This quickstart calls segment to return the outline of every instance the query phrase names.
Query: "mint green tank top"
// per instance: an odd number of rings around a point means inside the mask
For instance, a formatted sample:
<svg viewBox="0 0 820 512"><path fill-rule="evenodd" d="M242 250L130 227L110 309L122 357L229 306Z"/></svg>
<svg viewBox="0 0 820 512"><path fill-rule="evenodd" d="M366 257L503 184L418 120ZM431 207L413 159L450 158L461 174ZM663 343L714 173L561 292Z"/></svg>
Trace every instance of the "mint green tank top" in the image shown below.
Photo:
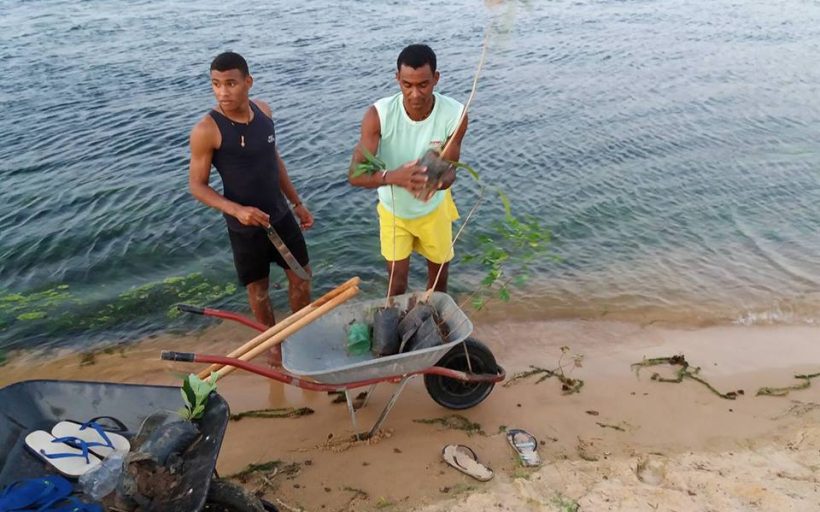
<svg viewBox="0 0 820 512"><path fill-rule="evenodd" d="M381 129L381 136L377 156L386 163L387 169L393 170L408 162L421 158L428 149L437 148L454 132L463 107L461 103L451 98L434 92L435 102L432 112L427 118L421 121L411 121L404 108L401 93L377 101L374 105L378 113ZM386 209L397 217L405 219L415 219L431 213L441 204L445 196L445 191L439 191L427 202L420 201L404 188L397 186L383 186L378 188L379 200Z"/></svg>

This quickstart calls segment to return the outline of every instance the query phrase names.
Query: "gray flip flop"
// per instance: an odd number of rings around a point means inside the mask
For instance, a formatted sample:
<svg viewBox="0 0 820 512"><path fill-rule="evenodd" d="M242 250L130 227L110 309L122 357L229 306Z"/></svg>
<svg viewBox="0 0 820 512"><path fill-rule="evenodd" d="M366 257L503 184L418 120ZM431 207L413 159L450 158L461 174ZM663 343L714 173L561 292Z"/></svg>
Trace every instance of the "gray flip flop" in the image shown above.
<svg viewBox="0 0 820 512"><path fill-rule="evenodd" d="M506 436L508 441L513 449L516 451L523 466L530 467L541 466L541 459L537 452L538 443L535 437L526 431L521 429L508 429Z"/></svg>

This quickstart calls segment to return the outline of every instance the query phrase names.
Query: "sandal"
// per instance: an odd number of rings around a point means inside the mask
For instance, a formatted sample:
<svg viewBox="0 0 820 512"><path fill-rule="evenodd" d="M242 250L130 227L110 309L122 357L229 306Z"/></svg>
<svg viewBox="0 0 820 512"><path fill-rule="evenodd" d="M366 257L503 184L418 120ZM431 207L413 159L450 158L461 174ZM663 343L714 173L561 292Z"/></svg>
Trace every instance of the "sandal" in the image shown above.
<svg viewBox="0 0 820 512"><path fill-rule="evenodd" d="M53 427L51 433L56 437L74 437L84 441L92 453L102 458L106 458L115 452L126 453L130 451L130 444L127 438L117 432L125 433L128 429L122 422L110 416L99 416L91 419L85 423L81 423L69 420L59 422ZM107 419L113 423L114 427L102 426L100 420Z"/></svg>
<svg viewBox="0 0 820 512"><path fill-rule="evenodd" d="M535 437L527 431L520 429L509 429L506 435L507 439L511 446L516 452L522 465L526 467L533 467L541 465L541 459L537 452L538 443Z"/></svg>
<svg viewBox="0 0 820 512"><path fill-rule="evenodd" d="M101 461L98 457L90 453L87 443L80 439L72 437L57 438L45 431L39 430L28 434L25 439L26 446L36 455L46 462L50 464L59 472L68 477L76 478L99 465Z"/></svg>
<svg viewBox="0 0 820 512"><path fill-rule="evenodd" d="M480 463L474 451L467 446L451 444L445 446L442 451L442 457L448 464L460 471L480 481L484 482L493 478L494 474L492 470Z"/></svg>
<svg viewBox="0 0 820 512"><path fill-rule="evenodd" d="M51 508L44 509L42 512L104 512L103 508L99 505L94 503L85 503L76 498L72 497Z"/></svg>
<svg viewBox="0 0 820 512"><path fill-rule="evenodd" d="M0 512L7 512L23 510L41 509L65 498L71 494L73 485L62 476L52 476L35 478L13 482L0 492Z"/></svg>

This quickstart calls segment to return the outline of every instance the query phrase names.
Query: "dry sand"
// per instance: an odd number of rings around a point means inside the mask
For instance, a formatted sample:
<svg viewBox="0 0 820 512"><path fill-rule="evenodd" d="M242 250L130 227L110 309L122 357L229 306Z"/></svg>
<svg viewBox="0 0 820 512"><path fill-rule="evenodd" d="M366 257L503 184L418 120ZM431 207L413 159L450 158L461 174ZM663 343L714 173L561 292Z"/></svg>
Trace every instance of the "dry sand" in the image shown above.
<svg viewBox="0 0 820 512"><path fill-rule="evenodd" d="M510 376L534 366L555 369L566 345L572 351L563 358L566 374L585 381L580 393L564 396L556 378L537 383L538 375L496 388L484 403L461 414L483 431L471 433L413 421L453 415L430 400L420 379L414 379L400 398L379 439L355 445L345 441L353 432L345 405L332 403L327 394L305 392L238 371L224 380L219 389L235 412L274 407L310 407L314 414L297 418L269 419L246 418L229 425L217 468L223 476L237 473L249 465L279 460L275 469L254 473L243 482L286 510L326 511L417 510L426 512L491 510L676 511L820 511L820 379L812 387L781 397L754 396L760 386L787 386L797 383L792 374L820 372L820 327L712 327L685 329L614 322L566 320L481 322L474 334L489 345ZM23 379L50 378L173 384L196 366L158 361L159 349L224 353L254 335L247 328L224 324L189 337L164 336L139 343L123 353L96 354L93 364L82 365L77 353L40 358L18 356L0 371L0 386ZM744 390L736 400L723 400L692 379L676 384L651 381L654 370L672 377L674 368L643 369L639 378L629 365L644 358L681 354L702 369L700 375L721 391ZM496 473L489 483L478 482L443 464L439 452L448 443L468 444ZM506 427L526 428L541 441L539 451L545 464L537 470L521 468L502 434ZM364 426L374 421L394 385L384 383L358 417ZM581 367L574 367L571 355L584 355Z"/></svg>

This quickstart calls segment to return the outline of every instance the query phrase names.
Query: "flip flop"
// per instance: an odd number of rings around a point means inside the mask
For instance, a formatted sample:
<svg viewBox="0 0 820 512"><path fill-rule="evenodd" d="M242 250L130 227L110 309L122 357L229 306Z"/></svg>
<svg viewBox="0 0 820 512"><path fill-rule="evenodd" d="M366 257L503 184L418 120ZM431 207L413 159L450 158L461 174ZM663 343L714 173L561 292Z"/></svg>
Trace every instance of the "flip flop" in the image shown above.
<svg viewBox="0 0 820 512"><path fill-rule="evenodd" d="M90 453L87 444L83 440L71 437L57 438L45 431L40 430L29 433L25 439L26 446L35 454L65 476L76 478L99 465L101 461L98 457Z"/></svg>
<svg viewBox="0 0 820 512"><path fill-rule="evenodd" d="M538 443L535 437L531 434L521 429L508 429L506 436L508 441L512 448L516 451L523 466L530 467L541 466L541 459L537 452Z"/></svg>
<svg viewBox="0 0 820 512"><path fill-rule="evenodd" d="M493 478L494 474L492 470L480 463L474 451L467 446L451 444L445 446L442 451L443 460L456 469L480 481L484 482Z"/></svg>
<svg viewBox="0 0 820 512"><path fill-rule="evenodd" d="M104 512L103 508L99 505L94 503L85 503L76 498L71 497L53 507L44 509L37 512Z"/></svg>
<svg viewBox="0 0 820 512"><path fill-rule="evenodd" d="M65 498L71 494L73 486L69 481L62 477L54 475L46 477L35 478L14 482L0 492L0 512L9 512L13 511L39 509L50 505Z"/></svg>
<svg viewBox="0 0 820 512"><path fill-rule="evenodd" d="M125 437L115 432L127 432L125 425L115 418L108 416L99 416L84 423L80 423L72 420L61 421L53 427L51 433L56 437L74 437L84 441L92 453L102 458L106 458L115 452L126 453L130 451L130 443ZM103 426L98 422L103 419L110 419L116 427Z"/></svg>

